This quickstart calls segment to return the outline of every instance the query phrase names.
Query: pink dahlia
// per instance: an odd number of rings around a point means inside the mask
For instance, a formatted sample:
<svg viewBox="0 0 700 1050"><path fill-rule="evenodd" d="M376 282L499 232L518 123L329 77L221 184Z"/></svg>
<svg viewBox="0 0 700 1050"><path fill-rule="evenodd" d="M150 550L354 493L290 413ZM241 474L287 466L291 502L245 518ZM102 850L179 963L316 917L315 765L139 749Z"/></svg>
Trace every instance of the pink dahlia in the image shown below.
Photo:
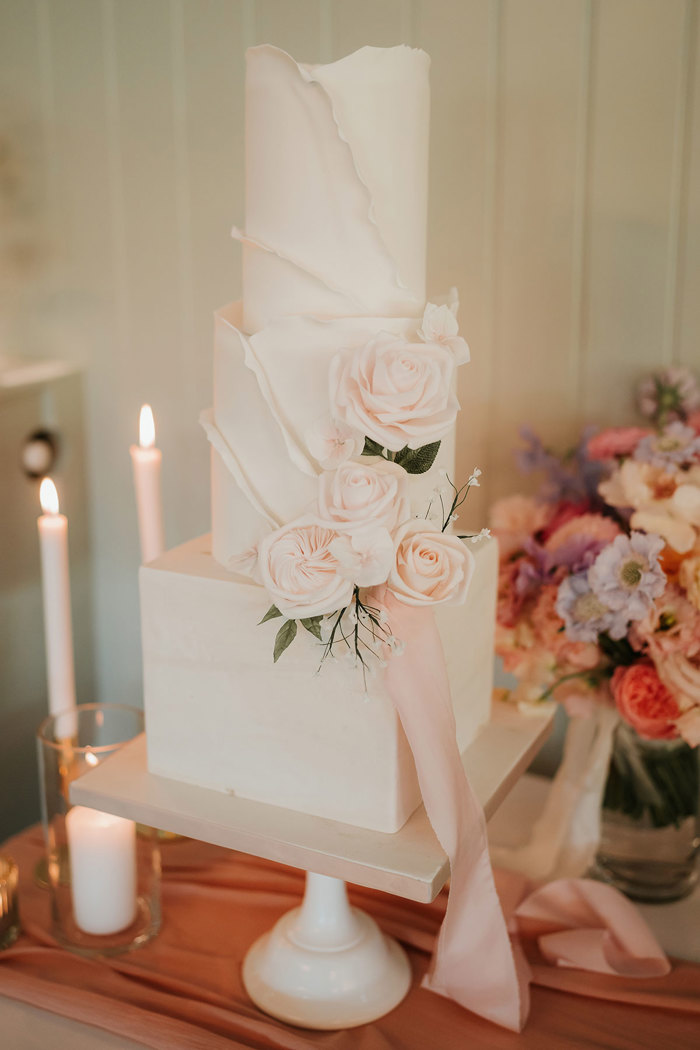
<svg viewBox="0 0 700 1050"><path fill-rule="evenodd" d="M621 532L619 526L611 519L595 513L584 513L565 522L549 535L544 544L545 549L551 553L555 552L570 541L583 535L593 542L599 542L603 547L614 540Z"/></svg>
<svg viewBox="0 0 700 1050"><path fill-rule="evenodd" d="M605 461L627 456L632 454L640 441L651 433L650 429L637 427L611 427L593 436L587 443L586 452L589 458L598 461Z"/></svg>

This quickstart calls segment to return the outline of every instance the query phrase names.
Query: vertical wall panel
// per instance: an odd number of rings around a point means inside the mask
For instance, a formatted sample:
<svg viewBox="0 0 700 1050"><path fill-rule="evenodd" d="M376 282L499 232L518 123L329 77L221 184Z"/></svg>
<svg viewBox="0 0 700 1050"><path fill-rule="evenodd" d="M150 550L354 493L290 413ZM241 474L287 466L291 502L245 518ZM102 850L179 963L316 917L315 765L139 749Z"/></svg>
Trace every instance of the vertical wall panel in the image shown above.
<svg viewBox="0 0 700 1050"><path fill-rule="evenodd" d="M678 78L683 50L683 3L663 0L608 0L595 6L588 234L587 293L581 399L587 417L597 421L628 418L631 410L630 386L639 376L658 363L663 352L667 270L670 250L669 219L672 196L672 165Z"/></svg>
<svg viewBox="0 0 700 1050"><path fill-rule="evenodd" d="M677 285L677 323L674 349L676 360L700 372L700 6L696 0L692 0L691 15L688 26L690 42L687 109L686 114L686 145L684 175L681 198L679 270Z"/></svg>
<svg viewBox="0 0 700 1050"><path fill-rule="evenodd" d="M496 101L492 74L496 56L494 36L498 29L498 5L476 0L459 3L449 0L424 0L419 13L417 43L431 55L431 95L430 184L428 242L428 287L430 296L444 295L453 284L460 294L460 325L471 346L472 361L459 370L461 412L458 425L457 478L463 478L477 465L484 469L487 454L486 425L492 349L490 338L491 228L493 221L493 152L496 123ZM463 511L464 521L475 525L484 519L487 478L482 489L472 491Z"/></svg>
<svg viewBox="0 0 700 1050"><path fill-rule="evenodd" d="M531 0L530 4L506 3L503 14L501 64L501 116L497 179L501 187L495 235L496 279L490 430L489 496L501 496L517 485L512 456L519 425L527 421L543 430L545 439L555 444L567 444L576 421L575 363L572 359L572 311L575 307L575 229L580 127L587 117L582 93L586 5L578 0Z"/></svg>
<svg viewBox="0 0 700 1050"><path fill-rule="evenodd" d="M356 0L350 5L344 0L329 0L332 20L332 54L335 59L365 45L384 47L413 42L406 37L410 30L406 12L411 10L406 0Z"/></svg>
<svg viewBox="0 0 700 1050"><path fill-rule="evenodd" d="M6 310L0 319L28 353L68 357L87 366L88 434L100 697L138 700L140 677L136 572L138 546L128 450L141 400L153 401L162 449L168 540L175 543L204 528L209 516L207 449L195 419L211 397L211 310L239 295L240 253L228 234L243 215L243 52L249 43L269 41L310 62L338 57L364 44L423 46L432 56L431 193L429 219L429 292L434 298L455 283L461 294L461 325L472 347L472 362L460 371L459 478L477 464L488 473L465 509L464 524L481 525L489 499L522 484L511 467L516 425L529 418L552 443L567 443L584 417L610 422L623 418L634 378L666 356L700 367L700 0L305 0L4 0L0 7L0 132L23 156L20 174L29 207L23 213L36 263L10 284L19 328Z"/></svg>

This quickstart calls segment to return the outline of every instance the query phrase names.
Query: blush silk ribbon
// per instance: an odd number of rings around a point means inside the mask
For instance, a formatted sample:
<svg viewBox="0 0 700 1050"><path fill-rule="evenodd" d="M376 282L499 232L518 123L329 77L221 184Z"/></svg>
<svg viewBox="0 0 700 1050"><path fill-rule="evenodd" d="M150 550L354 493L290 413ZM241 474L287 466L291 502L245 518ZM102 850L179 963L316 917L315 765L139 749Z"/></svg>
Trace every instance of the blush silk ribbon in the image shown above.
<svg viewBox="0 0 700 1050"><path fill-rule="evenodd" d="M451 874L447 909L424 986L485 1018L514 1031L521 1031L529 1011L529 968L517 943L512 944L498 897L489 856L484 813L464 773L456 738L456 728L443 650L433 611L400 603L388 590L382 598L393 634L405 643L405 652L388 660L385 681L413 754L425 808L435 834L450 860Z"/></svg>

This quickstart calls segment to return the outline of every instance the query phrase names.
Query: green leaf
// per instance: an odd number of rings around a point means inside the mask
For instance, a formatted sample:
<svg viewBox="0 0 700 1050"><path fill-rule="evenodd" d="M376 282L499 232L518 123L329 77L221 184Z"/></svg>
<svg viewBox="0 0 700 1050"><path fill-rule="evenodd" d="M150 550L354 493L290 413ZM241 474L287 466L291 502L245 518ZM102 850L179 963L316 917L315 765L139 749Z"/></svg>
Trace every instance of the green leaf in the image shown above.
<svg viewBox="0 0 700 1050"><path fill-rule="evenodd" d="M300 621L303 627L310 633L320 641L322 641L321 629L320 626L322 618L321 615L309 618L305 618Z"/></svg>
<svg viewBox="0 0 700 1050"><path fill-rule="evenodd" d="M598 635L598 644L601 650L611 661L615 665L629 666L635 663L638 659L639 655L632 647L626 638L615 640L611 638L608 634L603 632Z"/></svg>
<svg viewBox="0 0 700 1050"><path fill-rule="evenodd" d="M440 441L438 441L414 450L407 447L404 448L397 453L394 461L405 469L410 474L421 474L427 472L432 466L435 461L440 445Z"/></svg>
<svg viewBox="0 0 700 1050"><path fill-rule="evenodd" d="M282 614L278 608L274 605L272 605L265 614L258 624L258 626L270 620L281 616Z"/></svg>
<svg viewBox="0 0 700 1050"><path fill-rule="evenodd" d="M286 648L292 643L297 633L297 624L295 620L288 620L282 625L277 634L275 640L273 654L273 659L275 664Z"/></svg>
<svg viewBox="0 0 700 1050"><path fill-rule="evenodd" d="M381 456L383 452L383 446L368 437L365 437L365 442L362 455L367 456Z"/></svg>

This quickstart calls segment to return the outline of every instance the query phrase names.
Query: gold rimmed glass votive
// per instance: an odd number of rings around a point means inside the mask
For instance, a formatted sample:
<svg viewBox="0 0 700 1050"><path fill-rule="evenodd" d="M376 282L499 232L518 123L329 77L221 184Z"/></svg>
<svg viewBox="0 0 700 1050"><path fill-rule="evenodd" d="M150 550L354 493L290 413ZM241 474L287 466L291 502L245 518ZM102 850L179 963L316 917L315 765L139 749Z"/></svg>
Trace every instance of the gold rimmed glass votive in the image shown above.
<svg viewBox="0 0 700 1050"><path fill-rule="evenodd" d="M15 941L20 931L18 904L18 866L11 857L0 854L0 950L7 948Z"/></svg>
<svg viewBox="0 0 700 1050"><path fill-rule="evenodd" d="M160 856L156 830L140 827L128 819L70 803L69 788L72 782L106 760L143 731L143 713L136 708L115 704L87 704L46 719L37 731L42 794L42 814L45 835L53 933L62 945L83 955L115 955L143 945L157 933L160 925Z"/></svg>

